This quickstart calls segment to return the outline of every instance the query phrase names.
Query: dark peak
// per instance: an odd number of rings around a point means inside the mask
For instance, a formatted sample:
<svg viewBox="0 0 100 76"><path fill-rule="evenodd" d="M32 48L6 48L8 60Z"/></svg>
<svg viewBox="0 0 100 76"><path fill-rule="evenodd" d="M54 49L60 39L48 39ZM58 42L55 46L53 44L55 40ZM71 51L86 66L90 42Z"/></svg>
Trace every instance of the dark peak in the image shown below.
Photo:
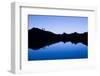
<svg viewBox="0 0 100 76"><path fill-rule="evenodd" d="M33 28L28 31L31 32L48 32L50 31L45 31L45 28L40 29L40 28L33 27Z"/></svg>
<svg viewBox="0 0 100 76"><path fill-rule="evenodd" d="M66 33L64 31L62 35L66 35Z"/></svg>
<svg viewBox="0 0 100 76"><path fill-rule="evenodd" d="M80 34L88 34L88 32L79 33L75 32L74 33L70 33L75 35Z"/></svg>
<svg viewBox="0 0 100 76"><path fill-rule="evenodd" d="M63 31L62 35L77 35L84 34L88 34L88 32L85 32L81 33L75 32L68 34L64 32Z"/></svg>
<svg viewBox="0 0 100 76"><path fill-rule="evenodd" d="M45 36L43 35L48 36L53 35L54 37L55 33L48 31L45 30L45 28L40 28L42 29L34 27L33 28L29 30L29 34L34 34L32 35L36 34L40 36L41 35L42 35Z"/></svg>
<svg viewBox="0 0 100 76"><path fill-rule="evenodd" d="M35 31L39 30L43 30L44 29L40 29L38 28L34 27L31 29L29 30L37 30Z"/></svg>
<svg viewBox="0 0 100 76"><path fill-rule="evenodd" d="M79 34L76 32L74 32L74 34Z"/></svg>
<svg viewBox="0 0 100 76"><path fill-rule="evenodd" d="M70 33L73 34L80 34L76 32L72 32L74 33Z"/></svg>
<svg viewBox="0 0 100 76"><path fill-rule="evenodd" d="M84 32L83 34L88 34L88 32Z"/></svg>

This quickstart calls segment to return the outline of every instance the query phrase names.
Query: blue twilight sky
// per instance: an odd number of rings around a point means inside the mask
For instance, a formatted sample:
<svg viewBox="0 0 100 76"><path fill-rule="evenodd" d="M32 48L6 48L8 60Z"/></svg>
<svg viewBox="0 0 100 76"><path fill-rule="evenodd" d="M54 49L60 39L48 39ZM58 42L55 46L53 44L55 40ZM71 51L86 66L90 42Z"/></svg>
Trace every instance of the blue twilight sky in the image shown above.
<svg viewBox="0 0 100 76"><path fill-rule="evenodd" d="M28 15L28 29L30 29L34 27L42 29L43 28L45 28L45 30L50 31L57 34L62 34L63 32L68 33L78 32L79 33L87 32L88 30L88 17L84 17L74 16L52 16L48 15L50 16L44 15Z"/></svg>

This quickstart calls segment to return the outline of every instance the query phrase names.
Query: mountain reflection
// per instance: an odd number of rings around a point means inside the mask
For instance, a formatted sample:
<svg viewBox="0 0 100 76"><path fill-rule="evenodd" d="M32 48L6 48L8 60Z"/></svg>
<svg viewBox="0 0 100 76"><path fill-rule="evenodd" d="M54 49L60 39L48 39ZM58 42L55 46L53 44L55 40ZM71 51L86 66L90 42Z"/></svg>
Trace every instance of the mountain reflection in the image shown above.
<svg viewBox="0 0 100 76"><path fill-rule="evenodd" d="M62 33L64 34L56 34L48 31L42 30L44 29L33 28L32 29L28 31L28 48L30 48L34 50L39 50L37 49L43 48L47 46L49 46L56 43L61 42L61 41L65 43L68 42L75 43L73 44L81 43L87 46L88 46L88 33L86 32L80 34L75 32L70 34Z"/></svg>

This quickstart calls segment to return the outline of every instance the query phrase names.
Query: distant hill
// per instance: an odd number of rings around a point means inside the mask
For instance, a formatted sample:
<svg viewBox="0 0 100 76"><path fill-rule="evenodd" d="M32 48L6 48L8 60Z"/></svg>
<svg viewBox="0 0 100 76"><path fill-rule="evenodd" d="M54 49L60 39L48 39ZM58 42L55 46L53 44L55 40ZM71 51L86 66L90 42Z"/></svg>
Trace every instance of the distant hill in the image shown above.
<svg viewBox="0 0 100 76"><path fill-rule="evenodd" d="M80 34L76 32L69 34L64 33L62 34L56 34L52 32L44 30L45 29L33 28L29 30L28 31L28 46L29 48L38 49L48 45L50 45L54 43L62 41L63 43L64 41L64 43L69 41L73 43L77 43L80 42L86 45L88 44L88 32L85 32Z"/></svg>

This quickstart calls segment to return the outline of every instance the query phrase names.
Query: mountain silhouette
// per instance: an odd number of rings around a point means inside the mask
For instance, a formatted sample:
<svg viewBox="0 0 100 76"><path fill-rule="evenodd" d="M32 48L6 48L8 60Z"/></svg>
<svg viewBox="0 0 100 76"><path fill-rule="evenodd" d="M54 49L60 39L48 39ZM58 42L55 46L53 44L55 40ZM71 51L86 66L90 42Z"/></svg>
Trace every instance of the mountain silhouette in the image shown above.
<svg viewBox="0 0 100 76"><path fill-rule="evenodd" d="M57 43L61 41L65 43L70 41L71 42L75 44L79 43L79 42L87 46L88 44L88 32L80 33L75 32L70 34L62 33L64 34L56 34L52 32L48 31L44 30L46 29L33 28L29 30L28 31L28 47L32 49L37 50L46 46L48 46L52 44Z"/></svg>

